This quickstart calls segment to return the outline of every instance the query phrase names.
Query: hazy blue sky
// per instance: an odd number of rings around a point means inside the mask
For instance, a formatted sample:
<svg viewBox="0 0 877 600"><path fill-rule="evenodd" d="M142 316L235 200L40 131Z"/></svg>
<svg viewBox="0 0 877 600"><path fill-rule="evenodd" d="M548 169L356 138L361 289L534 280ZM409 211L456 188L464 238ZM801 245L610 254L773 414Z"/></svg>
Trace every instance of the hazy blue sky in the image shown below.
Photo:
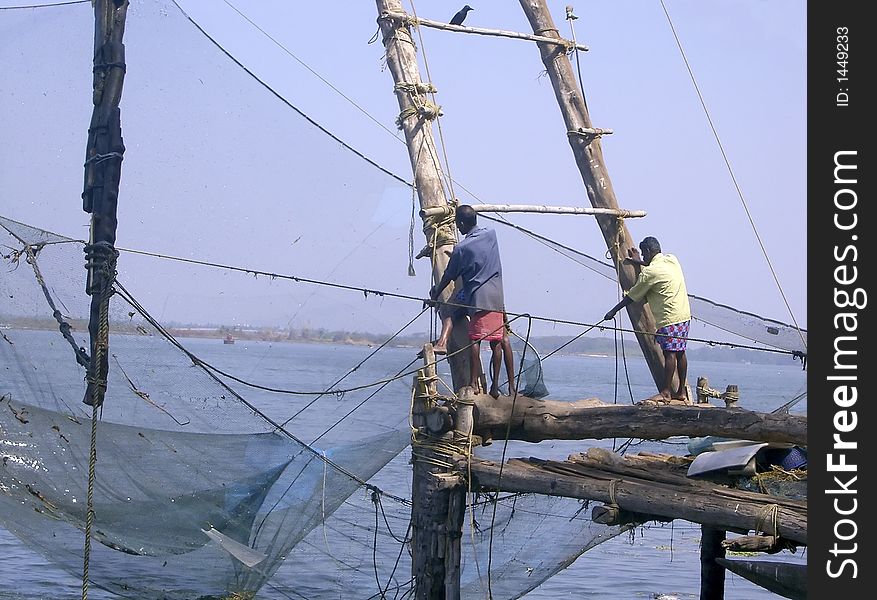
<svg viewBox="0 0 877 600"><path fill-rule="evenodd" d="M591 0L574 4L576 38L591 49L580 57L584 88L593 124L616 132L602 140L605 160L620 207L647 211L648 217L627 222L635 239L654 234L683 263L691 293L785 322L792 322L718 146L664 12L666 6L754 222L799 325L806 326L806 3L792 0ZM425 297L430 284L426 262L416 262L417 277L407 276L411 193L320 134L246 76L167 1L132 1L125 37L128 67L121 104L125 147L117 245ZM465 203L589 205L537 47L527 42L423 29L417 41L424 79L427 65L444 113L441 134L457 196ZM407 150L394 134L398 109L380 42L368 43L377 29L374 2L310 3L269 0L178 0L181 7L229 52L295 106L367 156L408 181L410 174ZM0 150L0 214L77 238L87 235L79 198L90 105L92 13L88 5L0 12L0 61L7 72L0 84L4 144ZM393 331L418 313L420 305L228 274L195 276L125 254L119 268L150 310L166 319L289 324ZM501 238L508 310L595 323L617 299L617 288L610 282L506 227L492 225ZM513 215L508 220L594 256L602 257L606 246L592 217ZM466 25L530 32L518 1L473 3ZM463 2L420 0L414 4L418 16L447 21ZM562 36L571 37L562 2L548 2ZM414 252L424 244L418 219ZM316 71L358 107L300 64Z"/></svg>

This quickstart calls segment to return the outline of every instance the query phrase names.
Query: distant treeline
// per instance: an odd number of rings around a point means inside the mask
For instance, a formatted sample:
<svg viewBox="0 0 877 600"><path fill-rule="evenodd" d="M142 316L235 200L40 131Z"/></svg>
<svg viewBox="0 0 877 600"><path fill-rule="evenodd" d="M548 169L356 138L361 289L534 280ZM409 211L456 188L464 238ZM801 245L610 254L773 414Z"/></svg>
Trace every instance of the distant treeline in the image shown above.
<svg viewBox="0 0 877 600"><path fill-rule="evenodd" d="M386 343L390 334L334 330L308 327L284 329L265 327L167 323L166 328L175 337L212 337L221 338L229 334L238 340L280 341L346 344L377 346ZM569 337L557 336L536 336L529 340L532 347L543 356L563 346L558 354L588 354L612 356L623 351L629 357L642 355L637 343L633 338L625 337L623 347L612 338L604 337L581 338L569 343ZM746 363L777 364L788 364L799 361L784 353L723 346L710 346L696 342L689 344L688 357L693 360ZM24 329L58 329L57 323L52 320L12 317L0 322ZM397 336L385 344L390 347L421 347L429 338L426 332L415 334ZM129 321L110 324L114 332L145 334L144 330ZM70 322L74 331L81 331L87 335L87 322ZM514 347L520 347L523 343L516 337L512 337Z"/></svg>

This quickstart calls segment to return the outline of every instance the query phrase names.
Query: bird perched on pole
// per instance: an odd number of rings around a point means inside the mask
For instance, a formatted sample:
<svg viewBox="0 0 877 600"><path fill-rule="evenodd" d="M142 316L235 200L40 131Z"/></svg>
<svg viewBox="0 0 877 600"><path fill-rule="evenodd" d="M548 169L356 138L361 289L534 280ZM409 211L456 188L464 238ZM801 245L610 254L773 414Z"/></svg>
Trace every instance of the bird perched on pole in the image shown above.
<svg viewBox="0 0 877 600"><path fill-rule="evenodd" d="M465 19L469 11L474 10L473 8L468 5L464 5L464 7L457 12L448 23L455 25L461 25Z"/></svg>

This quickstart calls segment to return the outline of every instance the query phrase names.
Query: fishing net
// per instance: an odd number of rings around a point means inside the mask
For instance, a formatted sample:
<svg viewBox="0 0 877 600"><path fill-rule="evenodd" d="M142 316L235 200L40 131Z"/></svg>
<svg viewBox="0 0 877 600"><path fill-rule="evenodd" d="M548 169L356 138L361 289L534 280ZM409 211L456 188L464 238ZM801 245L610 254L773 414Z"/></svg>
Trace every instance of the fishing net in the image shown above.
<svg viewBox="0 0 877 600"><path fill-rule="evenodd" d="M0 524L76 578L82 576L92 438L96 454L88 577L92 585L122 597L168 599L267 597L369 597L383 589L400 595L410 589L411 569L406 543L410 515L409 416L415 349L377 352L399 333L425 330L424 283L409 277L414 199L409 185L308 118L287 99L291 89L275 89L211 40L170 1L132 2L125 31L127 68L121 105L125 152L120 189L117 275L110 300L107 392L92 435L91 407L84 404L90 298L85 293L84 252L88 218L81 208L84 149L90 114L94 16L90 3L0 13L0 60L5 66L0 111L25 132L0 148L0 180L4 181L0 218L0 455ZM498 501L495 514L466 524L465 595L480 598L490 577L495 598L518 597L619 529L593 525L577 501L519 497ZM356 343L332 347L332 360L303 341ZM383 317L366 316L362 306L377 304ZM377 340L357 331L388 332Z"/></svg>
<svg viewBox="0 0 877 600"><path fill-rule="evenodd" d="M693 319L738 336L746 340L772 348L788 351L801 358L807 355L807 330L769 318L716 302L693 294L688 294ZM561 254L602 276L614 281L618 278L613 265L552 240L539 237L541 240Z"/></svg>

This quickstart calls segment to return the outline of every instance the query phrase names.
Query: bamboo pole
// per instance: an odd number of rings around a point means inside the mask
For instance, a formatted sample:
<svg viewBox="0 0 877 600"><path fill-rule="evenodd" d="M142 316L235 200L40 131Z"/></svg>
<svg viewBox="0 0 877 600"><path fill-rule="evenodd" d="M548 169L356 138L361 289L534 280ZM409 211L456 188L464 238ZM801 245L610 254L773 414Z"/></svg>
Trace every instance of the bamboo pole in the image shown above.
<svg viewBox="0 0 877 600"><path fill-rule="evenodd" d="M567 137L586 188L591 204L595 207L618 209L617 200L603 158L600 136L581 135L580 131L594 129L581 91L568 56L558 44L538 43L542 60L553 86L558 104L568 133ZM635 283L638 272L633 265L624 262L628 249L635 245L622 220L608 215L597 215L596 219L617 269L622 289L627 290ZM520 4L534 31L556 39L560 37L544 0L520 0ZM660 389L663 383L663 356L653 336L645 333L637 333L636 338L645 357L656 386ZM652 332L656 330L654 318L646 304L634 303L626 308L634 329L638 332Z"/></svg>
<svg viewBox="0 0 877 600"><path fill-rule="evenodd" d="M379 17L378 21L386 51L387 66L393 77L400 113L399 124L404 134L414 177L414 183L421 209L449 206L442 180L439 155L432 133L431 120L425 116L430 112L419 109L427 105L425 93L431 87L421 81L416 54L416 48L408 28L398 16L406 14L402 11L400 0L376 0ZM443 227L436 227L440 221L430 218L423 221L423 230L428 246L432 247L432 272L434 284L439 281L446 268L455 239L455 228L452 222ZM454 390L459 389L468 383L469 376L469 353L454 351L469 344L464 327L456 322L449 343L449 360ZM450 284L438 299L444 302L448 301L454 292L454 284Z"/></svg>
<svg viewBox="0 0 877 600"><path fill-rule="evenodd" d="M424 428L416 432L412 441L412 568L414 583L414 597L420 600L444 599L457 600L460 596L460 539L465 515L465 489L461 479L452 473L452 466L436 450L439 444L445 445L457 442L454 432L434 437ZM393 77L400 114L397 122L404 133L414 176L414 184L422 209L448 206L440 168L441 161L433 138L431 121L440 113L428 96L433 86L421 81L415 47L400 0L376 0L379 25L386 54L387 66ZM454 223L431 218L424 218L423 229L432 260L433 281L438 282L446 269L456 236ZM461 319L454 324L448 350L454 389L460 389L469 381L469 352L454 352L468 344L465 321ZM446 302L454 291L452 286L447 286L439 299ZM424 357L432 355L431 348L424 347Z"/></svg>
<svg viewBox="0 0 877 600"><path fill-rule="evenodd" d="M478 204L471 207L477 212L489 212L508 213L515 212L586 215L610 215L627 218L637 218L646 216L645 211L634 211L622 209L610 208L578 207L539 205L508 205ZM450 214L452 208L439 206L426 208L420 211L421 218L437 216L446 216Z"/></svg>
<svg viewBox="0 0 877 600"><path fill-rule="evenodd" d="M401 12L389 12L388 16L411 26L424 26L444 30L489 36L493 36L540 42L559 46L565 51L575 50L588 51L588 47L565 39L523 33L504 30L481 28L457 25L421 18L416 18L400 11Z"/></svg>

